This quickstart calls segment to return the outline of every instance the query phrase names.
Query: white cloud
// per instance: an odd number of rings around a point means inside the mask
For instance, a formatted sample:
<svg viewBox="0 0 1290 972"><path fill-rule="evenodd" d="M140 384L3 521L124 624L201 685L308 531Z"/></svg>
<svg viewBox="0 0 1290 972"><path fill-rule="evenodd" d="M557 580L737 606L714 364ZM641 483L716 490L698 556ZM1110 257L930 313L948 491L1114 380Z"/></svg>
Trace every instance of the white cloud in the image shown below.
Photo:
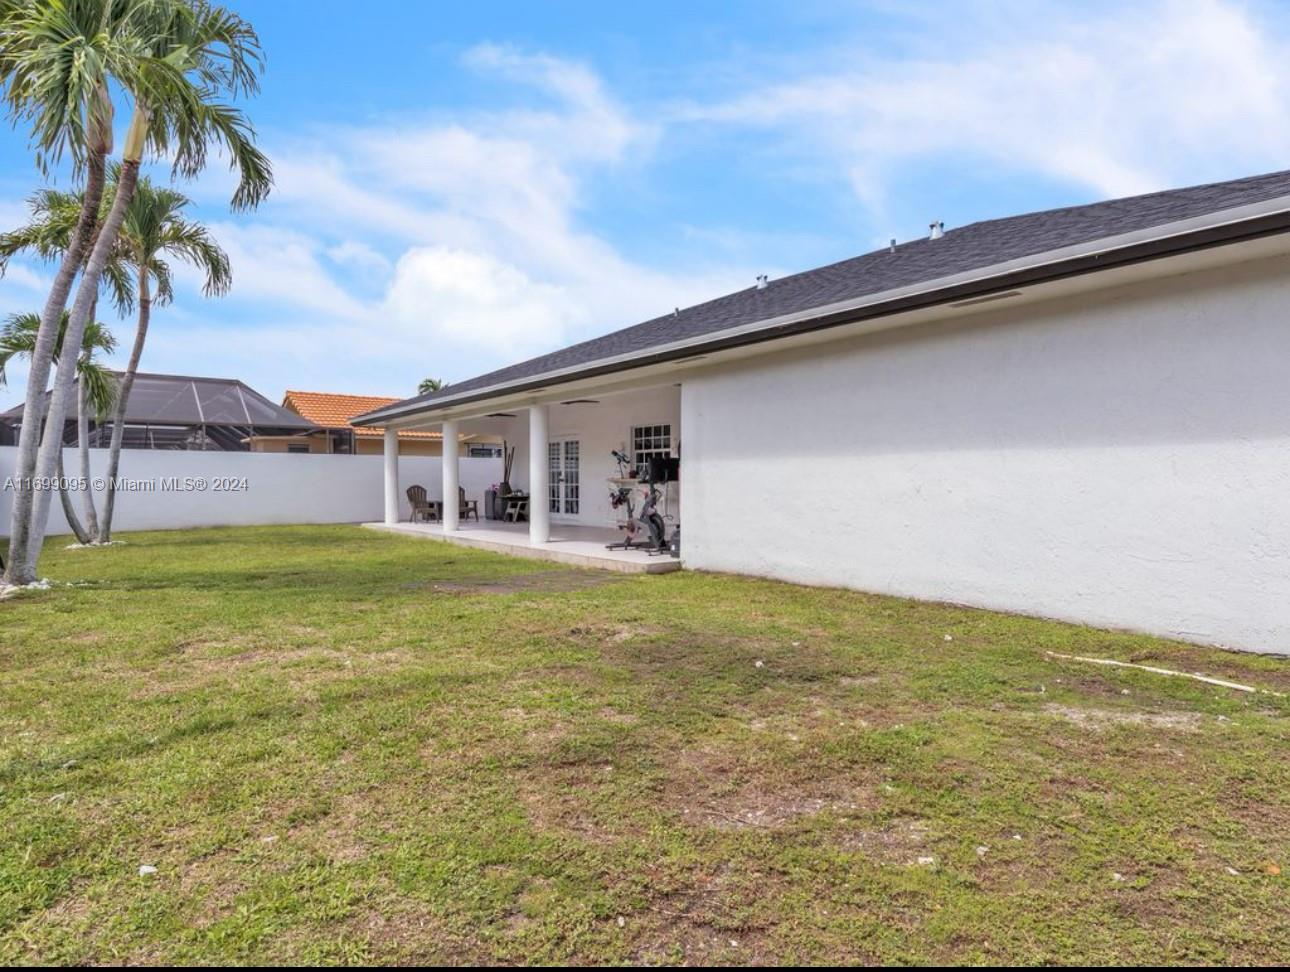
<svg viewBox="0 0 1290 972"><path fill-rule="evenodd" d="M1235 160L1247 171L1283 167L1290 156L1290 82L1286 45L1264 29L1246 7L1214 0L1169 0L1149 5L1123 5L1101 15L1082 5L1066 8L1030 3L992 9L988 30L978 30L962 7L935 27L937 54L889 60L854 51L853 66L758 86L753 92L718 103L690 105L678 113L678 119L783 130L809 151L830 153L861 199L879 209L886 184L909 160L983 160L1002 170L1054 178L1107 195L1125 195L1194 180L1198 173L1228 173Z"/></svg>
<svg viewBox="0 0 1290 972"><path fill-rule="evenodd" d="M27 204L21 200L0 198L0 228L8 230L24 224L30 217L30 212Z"/></svg>
<svg viewBox="0 0 1290 972"><path fill-rule="evenodd" d="M421 369L454 381L741 286L753 272L668 271L639 265L580 223L580 197L586 178L649 153L657 133L607 95L598 77L583 65L487 44L466 52L465 65L526 85L542 105L360 127L331 127L324 138L298 137L273 150L277 186L270 202L250 220L212 227L234 263L234 288L230 303L256 324L256 344L274 355L291 353L293 366L317 377L284 377L286 383L382 390L359 377L355 364L385 362L385 389L396 391ZM261 366L255 356L228 345L221 353L251 374ZM186 342L161 340L159 356L181 355ZM281 308L282 316L265 322L265 303ZM197 309L203 319L220 314L220 304ZM219 328L186 327L187 339Z"/></svg>
<svg viewBox="0 0 1290 972"><path fill-rule="evenodd" d="M38 272L28 265L14 260L5 269L3 279L7 287L16 287L28 292L21 296L29 301L32 295L39 297L42 305L52 283L52 278Z"/></svg>
<svg viewBox="0 0 1290 972"><path fill-rule="evenodd" d="M233 271L233 293L241 300L287 304L296 308L321 312L333 317L360 320L367 309L330 275L319 260L320 244L308 235L264 224L219 223L212 225L211 231L228 254ZM181 271L190 282L200 280L195 271L185 269Z"/></svg>
<svg viewBox="0 0 1290 972"><path fill-rule="evenodd" d="M658 134L654 128L629 115L606 93L600 78L585 66L543 54L526 54L513 47L483 43L466 52L462 61L478 70L495 73L542 89L554 96L570 111L563 113L537 112L508 112L503 117L507 127L525 139L545 143L553 151L572 158L618 161L630 146L651 140Z"/></svg>
<svg viewBox="0 0 1290 972"><path fill-rule="evenodd" d="M477 343L502 355L520 356L548 347L553 336L565 334L580 312L561 285L534 280L518 268L485 254L437 247L419 247L408 251L400 260L383 306L392 321L406 328L423 327L453 343Z"/></svg>
<svg viewBox="0 0 1290 972"><path fill-rule="evenodd" d="M387 274L391 269L390 261L371 246L363 242L355 240L346 240L341 243L327 248L325 253L336 264L352 267L360 271L382 275Z"/></svg>

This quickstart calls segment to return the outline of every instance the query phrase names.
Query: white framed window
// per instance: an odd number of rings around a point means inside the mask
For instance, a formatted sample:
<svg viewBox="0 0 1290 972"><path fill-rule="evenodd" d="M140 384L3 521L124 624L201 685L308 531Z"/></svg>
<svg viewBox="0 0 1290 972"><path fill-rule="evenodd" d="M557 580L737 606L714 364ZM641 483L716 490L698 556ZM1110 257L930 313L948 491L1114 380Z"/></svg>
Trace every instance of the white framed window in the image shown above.
<svg viewBox="0 0 1290 972"><path fill-rule="evenodd" d="M632 462L638 479L644 479L648 469L648 461L652 456L667 457L672 456L672 429L670 423L632 426Z"/></svg>

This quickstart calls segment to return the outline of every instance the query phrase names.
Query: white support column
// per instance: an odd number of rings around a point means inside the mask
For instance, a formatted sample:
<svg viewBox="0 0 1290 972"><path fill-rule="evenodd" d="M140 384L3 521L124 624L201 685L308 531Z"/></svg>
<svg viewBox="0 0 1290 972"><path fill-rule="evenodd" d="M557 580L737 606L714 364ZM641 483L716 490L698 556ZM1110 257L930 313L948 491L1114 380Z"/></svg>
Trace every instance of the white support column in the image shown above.
<svg viewBox="0 0 1290 972"><path fill-rule="evenodd" d="M399 492L398 447L397 430L390 428L385 428L383 436L384 464L384 523L392 525L399 521Z"/></svg>
<svg viewBox="0 0 1290 972"><path fill-rule="evenodd" d="M459 424L457 420L445 420L442 425L442 454L443 528L445 532L457 531L459 527Z"/></svg>
<svg viewBox="0 0 1290 972"><path fill-rule="evenodd" d="M535 545L548 543L550 537L549 487L548 438L548 405L534 405L529 408L529 522L530 542Z"/></svg>

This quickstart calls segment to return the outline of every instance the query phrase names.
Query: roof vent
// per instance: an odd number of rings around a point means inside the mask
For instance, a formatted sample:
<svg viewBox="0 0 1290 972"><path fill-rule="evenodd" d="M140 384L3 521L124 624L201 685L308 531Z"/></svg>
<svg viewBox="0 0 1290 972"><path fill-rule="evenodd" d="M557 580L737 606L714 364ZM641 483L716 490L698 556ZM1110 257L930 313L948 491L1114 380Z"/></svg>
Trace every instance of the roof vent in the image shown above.
<svg viewBox="0 0 1290 972"><path fill-rule="evenodd" d="M889 253L895 254L896 248L897 243L896 238L891 238L889 244Z"/></svg>
<svg viewBox="0 0 1290 972"><path fill-rule="evenodd" d="M929 239L933 240L940 239L944 234L944 224L940 221L930 223L930 228Z"/></svg>
<svg viewBox="0 0 1290 972"><path fill-rule="evenodd" d="M764 274L756 276L756 289L761 290L766 289L768 285L768 275Z"/></svg>

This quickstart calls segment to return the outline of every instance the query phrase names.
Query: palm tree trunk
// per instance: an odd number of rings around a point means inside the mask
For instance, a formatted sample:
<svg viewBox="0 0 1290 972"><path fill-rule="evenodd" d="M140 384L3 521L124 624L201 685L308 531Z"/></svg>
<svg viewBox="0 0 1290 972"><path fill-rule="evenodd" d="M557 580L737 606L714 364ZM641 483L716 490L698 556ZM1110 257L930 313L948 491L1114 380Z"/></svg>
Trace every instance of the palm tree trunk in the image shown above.
<svg viewBox="0 0 1290 972"><path fill-rule="evenodd" d="M67 250L60 264L44 308L27 378L27 387L14 474L17 487L12 505L9 553L4 580L10 583L29 583L34 580L34 559L32 555L33 515L38 493L30 487L37 467L44 411L44 397L49 378L61 315L66 306L76 274L81 268L97 218L104 190L106 151L93 150L87 161L87 175L83 204Z"/></svg>
<svg viewBox="0 0 1290 972"><path fill-rule="evenodd" d="M79 521L73 504L67 490L60 487L65 478L65 474L63 458L60 450L57 470L60 486L58 491L63 511L68 524L80 544L90 544L92 540L89 534Z"/></svg>
<svg viewBox="0 0 1290 972"><path fill-rule="evenodd" d="M78 380L77 385L77 417L78 449L80 461L80 476L86 487L81 490L85 517L85 532L89 539L81 542L96 542L99 538L99 528L92 490L89 485L92 481L90 464L87 393L84 380Z"/></svg>
<svg viewBox="0 0 1290 972"><path fill-rule="evenodd" d="M140 167L139 155L127 151L123 161L112 206L104 222L79 284L63 341L62 356L72 362L80 355L84 332L92 308L96 301L99 283L111 249L114 245L136 186ZM61 435L52 434L54 429L62 429L71 399L74 369L57 371L50 399L47 419L49 426L41 442L36 461L37 479L53 475L61 447ZM49 513L49 494L43 491L34 491L23 559L16 559L9 565L10 579L20 583L29 583L35 579L35 569Z"/></svg>
<svg viewBox="0 0 1290 972"><path fill-rule="evenodd" d="M141 358L150 322L151 305L149 272L141 267L138 272L137 294L138 306L138 316L136 332L129 359L119 384L112 420L112 427L106 476L106 495L104 501L104 509L99 531L100 543L110 542L115 498L115 482L117 477L123 440L127 402Z"/></svg>

